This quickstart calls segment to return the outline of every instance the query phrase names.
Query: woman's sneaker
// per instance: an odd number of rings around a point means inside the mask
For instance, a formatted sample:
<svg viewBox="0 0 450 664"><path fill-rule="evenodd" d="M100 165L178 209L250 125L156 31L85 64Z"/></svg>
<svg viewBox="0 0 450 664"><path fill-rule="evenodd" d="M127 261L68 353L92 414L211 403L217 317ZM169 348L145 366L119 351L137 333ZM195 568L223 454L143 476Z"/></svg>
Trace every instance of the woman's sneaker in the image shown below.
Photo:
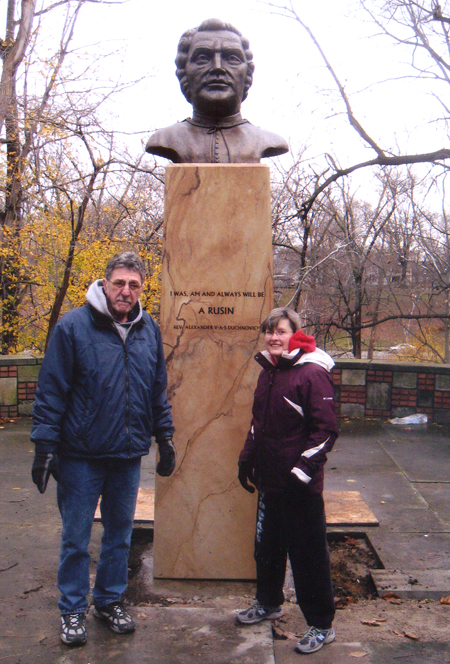
<svg viewBox="0 0 450 664"><path fill-rule="evenodd" d="M295 649L296 652L307 654L315 652L321 649L326 644L328 644L335 640L335 632L334 628L324 629L319 629L313 626L311 626L301 640L298 643Z"/></svg>
<svg viewBox="0 0 450 664"><path fill-rule="evenodd" d="M60 638L62 642L69 646L80 646L85 644L87 640L87 636L85 622L85 613L71 613L61 615L61 621Z"/></svg>
<svg viewBox="0 0 450 664"><path fill-rule="evenodd" d="M264 620L270 620L277 619L283 616L283 610L281 606L274 607L262 605L258 602L256 602L249 608L239 612L236 616L237 621L244 624L252 624L260 622Z"/></svg>
<svg viewBox="0 0 450 664"><path fill-rule="evenodd" d="M135 629L135 624L130 614L126 611L121 602L115 602L99 607L95 607L93 613L95 617L105 621L113 632L120 634L125 634L133 632Z"/></svg>

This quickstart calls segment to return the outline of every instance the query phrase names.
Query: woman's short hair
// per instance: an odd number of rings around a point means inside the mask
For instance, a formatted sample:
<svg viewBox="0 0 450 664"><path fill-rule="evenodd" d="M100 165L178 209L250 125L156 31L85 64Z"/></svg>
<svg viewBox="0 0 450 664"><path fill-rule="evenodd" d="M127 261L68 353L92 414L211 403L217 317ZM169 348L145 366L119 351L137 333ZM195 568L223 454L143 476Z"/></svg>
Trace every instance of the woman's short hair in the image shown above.
<svg viewBox="0 0 450 664"><path fill-rule="evenodd" d="M261 324L261 332L271 331L275 330L279 322L284 319L288 320L293 332L295 332L301 329L301 320L299 314L292 309L285 307L280 307L272 310L268 316L264 320Z"/></svg>

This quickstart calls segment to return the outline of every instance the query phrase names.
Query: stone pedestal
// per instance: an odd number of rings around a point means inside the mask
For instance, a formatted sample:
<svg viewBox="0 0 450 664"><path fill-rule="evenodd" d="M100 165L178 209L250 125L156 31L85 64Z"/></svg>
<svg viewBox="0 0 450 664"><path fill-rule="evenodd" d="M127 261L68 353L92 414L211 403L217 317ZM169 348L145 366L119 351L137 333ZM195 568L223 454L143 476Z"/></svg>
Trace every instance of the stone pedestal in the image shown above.
<svg viewBox="0 0 450 664"><path fill-rule="evenodd" d="M259 324L272 308L272 260L269 168L265 165L202 165L169 165L166 176L165 239L162 274L161 327L165 347L169 380L168 391L173 408L177 454L177 468L170 478L157 478L155 510L154 576L164 578L255 579L253 548L255 526L256 496L244 491L237 480L237 460L250 424L254 388L260 368L253 358L260 346Z"/></svg>

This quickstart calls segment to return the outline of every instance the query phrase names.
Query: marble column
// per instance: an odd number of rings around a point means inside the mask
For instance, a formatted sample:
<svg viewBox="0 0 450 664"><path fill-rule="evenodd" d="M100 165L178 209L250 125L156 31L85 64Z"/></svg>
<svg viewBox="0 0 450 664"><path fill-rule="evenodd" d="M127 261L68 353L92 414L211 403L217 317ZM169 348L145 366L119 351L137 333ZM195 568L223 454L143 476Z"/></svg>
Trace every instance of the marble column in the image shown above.
<svg viewBox="0 0 450 664"><path fill-rule="evenodd" d="M157 478L155 508L154 576L164 578L255 579L253 548L255 526L256 497L243 490L237 479L237 460L250 424L253 393L260 367L253 358L260 346L259 324L272 308L272 259L269 167L265 165L183 165L169 165L166 174L165 235L162 273L161 328L165 347L168 372L168 392L173 408L177 454L177 468L170 478Z"/></svg>

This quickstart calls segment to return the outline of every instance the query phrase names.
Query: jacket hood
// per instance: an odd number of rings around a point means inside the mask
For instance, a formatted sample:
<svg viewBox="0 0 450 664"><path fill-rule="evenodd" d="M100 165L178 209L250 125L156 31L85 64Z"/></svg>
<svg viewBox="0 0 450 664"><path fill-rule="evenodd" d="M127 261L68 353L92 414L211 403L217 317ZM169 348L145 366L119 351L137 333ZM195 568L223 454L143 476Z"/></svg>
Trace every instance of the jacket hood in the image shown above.
<svg viewBox="0 0 450 664"><path fill-rule="evenodd" d="M94 309L114 322L117 323L108 309L106 297L103 288L103 279L98 279L91 284L86 294L86 298L88 302ZM140 301L138 301L136 306L132 309L130 322L136 323L142 316L142 307Z"/></svg>
<svg viewBox="0 0 450 664"><path fill-rule="evenodd" d="M334 360L324 350L317 348L312 352L306 352L300 356L300 358L295 361L294 365L302 364L310 362L317 364L325 369L326 369L329 373L335 364Z"/></svg>
<svg viewBox="0 0 450 664"><path fill-rule="evenodd" d="M302 330L298 330L293 334L289 340L288 351L290 353L296 349L301 349L308 353L316 350L316 343L314 337L310 335L306 335Z"/></svg>
<svg viewBox="0 0 450 664"><path fill-rule="evenodd" d="M324 351L318 348L311 352L305 352L297 348L290 352L283 352L279 362L279 366L280 368L304 364L309 362L317 364L329 372L330 372L336 362ZM272 366L276 366L273 361L272 357L268 351L263 351L255 357L257 358L263 356Z"/></svg>

